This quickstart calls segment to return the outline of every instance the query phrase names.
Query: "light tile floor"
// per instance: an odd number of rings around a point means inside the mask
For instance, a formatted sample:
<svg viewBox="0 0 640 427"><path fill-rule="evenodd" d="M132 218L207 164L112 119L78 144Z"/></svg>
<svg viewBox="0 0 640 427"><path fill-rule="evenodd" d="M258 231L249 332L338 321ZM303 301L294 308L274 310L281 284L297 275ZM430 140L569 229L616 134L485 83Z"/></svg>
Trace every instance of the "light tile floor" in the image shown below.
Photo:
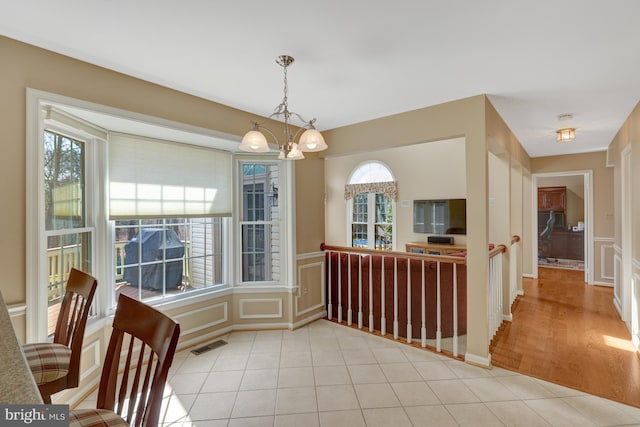
<svg viewBox="0 0 640 427"><path fill-rule="evenodd" d="M229 344L196 356L185 350L176 354L165 391L165 403L161 418L163 426L250 427L277 427L438 426L640 426L640 409L497 368L485 369L320 319L297 331L234 332L222 338ZM95 393L78 407L95 407Z"/></svg>

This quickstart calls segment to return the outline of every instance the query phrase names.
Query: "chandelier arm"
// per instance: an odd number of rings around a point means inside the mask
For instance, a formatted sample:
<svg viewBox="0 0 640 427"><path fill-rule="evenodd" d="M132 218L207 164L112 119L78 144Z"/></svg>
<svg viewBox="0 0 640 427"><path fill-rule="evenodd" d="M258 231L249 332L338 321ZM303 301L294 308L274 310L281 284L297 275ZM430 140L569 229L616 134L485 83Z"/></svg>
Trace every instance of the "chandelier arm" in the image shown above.
<svg viewBox="0 0 640 427"><path fill-rule="evenodd" d="M262 125L263 124L257 122L253 122L256 128L261 131L265 131L270 135L271 135L279 149L281 149L281 145L278 139L274 133L266 127Z"/></svg>

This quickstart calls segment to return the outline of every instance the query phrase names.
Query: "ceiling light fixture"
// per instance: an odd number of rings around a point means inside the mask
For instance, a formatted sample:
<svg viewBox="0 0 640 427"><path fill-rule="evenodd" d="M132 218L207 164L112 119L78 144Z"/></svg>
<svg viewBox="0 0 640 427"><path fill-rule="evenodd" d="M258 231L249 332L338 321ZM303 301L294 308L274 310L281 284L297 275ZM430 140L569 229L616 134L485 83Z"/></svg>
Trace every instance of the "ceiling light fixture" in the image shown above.
<svg viewBox="0 0 640 427"><path fill-rule="evenodd" d="M563 128L565 129L560 129L556 131L557 135L557 142L570 142L574 140L575 138L575 128Z"/></svg>
<svg viewBox="0 0 640 427"><path fill-rule="evenodd" d="M281 55L276 58L276 63L283 67L284 73L284 97L282 101L268 118L276 118L284 121L284 141L281 145L274 133L258 122L252 121L253 129L245 134L239 147L240 150L254 153L263 152L267 152L270 150L265 135L260 131L263 130L270 134L275 140L278 146L280 152L279 159L283 159L296 160L304 158L303 152L312 152L324 150L328 148L321 134L314 126L315 118L309 121L304 120L299 114L288 110L288 96L287 67L294 62L294 58L287 55ZM292 134L289 122L292 117L296 117L302 124L299 130L294 134ZM295 141L301 131L302 133L297 143Z"/></svg>

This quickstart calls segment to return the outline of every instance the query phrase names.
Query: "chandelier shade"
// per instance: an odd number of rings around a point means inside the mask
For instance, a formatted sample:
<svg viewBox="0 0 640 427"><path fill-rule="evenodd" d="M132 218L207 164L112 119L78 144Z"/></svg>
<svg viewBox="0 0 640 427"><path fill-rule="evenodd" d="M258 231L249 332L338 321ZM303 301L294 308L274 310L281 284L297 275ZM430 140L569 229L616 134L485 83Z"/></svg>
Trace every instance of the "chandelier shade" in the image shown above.
<svg viewBox="0 0 640 427"><path fill-rule="evenodd" d="M251 130L245 134L243 138L239 147L240 150L250 152L260 152L258 153L267 152L270 150L266 138L260 131L256 130Z"/></svg>
<svg viewBox="0 0 640 427"><path fill-rule="evenodd" d="M245 134L239 147L240 150L248 152L260 153L270 151L266 136L261 131L265 131L273 137L277 145L280 152L278 159L296 160L304 158L303 152L315 152L327 149L328 147L322 135L314 126L315 118L309 121L304 120L300 115L289 110L288 101L287 67L294 62L294 58L287 55L282 55L276 58L276 63L283 67L284 73L284 97L282 101L268 118L274 118L284 121L284 143L280 143L275 135L260 123L252 121L254 128ZM292 134L290 122L291 118L295 118L301 122L296 133ZM298 142L295 141L300 134Z"/></svg>

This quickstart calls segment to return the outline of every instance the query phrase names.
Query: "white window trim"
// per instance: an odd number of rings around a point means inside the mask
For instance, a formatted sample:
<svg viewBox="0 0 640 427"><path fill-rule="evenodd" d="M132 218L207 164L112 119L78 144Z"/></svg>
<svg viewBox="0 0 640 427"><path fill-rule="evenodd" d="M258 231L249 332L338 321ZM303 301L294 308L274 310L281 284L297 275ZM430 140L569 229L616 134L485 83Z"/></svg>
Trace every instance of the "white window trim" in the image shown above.
<svg viewBox="0 0 640 427"><path fill-rule="evenodd" d="M353 246L353 236L352 232L353 218L353 198L347 201L347 215L346 224L347 246ZM391 251L397 251L396 240L397 240L396 233L396 201L391 199L392 209L392 246ZM366 193L368 197L367 202L367 207L368 219L371 218L370 213L375 214L375 195L380 193ZM375 221L367 221L367 236L375 236ZM368 241L368 249L375 249L374 243Z"/></svg>
<svg viewBox="0 0 640 427"><path fill-rule="evenodd" d="M26 173L26 308L26 342L33 342L47 340L48 320L47 290L43 285L49 281L48 274L46 252L48 234L45 229L44 206L44 157L43 136L45 129L60 133L71 138L85 142L85 187L86 191L85 218L85 227L77 230L79 232L92 231L91 259L92 275L99 277L104 277L105 264L109 262L110 254L104 253L96 244L97 239L105 232L105 225L98 220L97 212L104 211L104 199L98 196L104 193L99 186L101 175L106 170L98 159L98 152L106 147L103 141L93 135L56 123L45 123L44 106L61 101L57 96L38 91L27 89ZM97 293L97 299L104 299L105 295ZM99 317L104 314L98 310ZM102 162L106 163L106 157Z"/></svg>
<svg viewBox="0 0 640 427"><path fill-rule="evenodd" d="M375 193L368 193L368 200L367 209L368 215L367 236L375 236L375 218L371 213L375 214ZM352 233L353 217L353 197L347 201L346 218L346 242L349 247L353 246L353 237ZM381 165L389 171L393 180L395 181L395 176L389 166L383 162L376 160L368 160L362 162L355 166L349 175L347 183L352 184L352 179L355 172L365 165L372 163L376 163ZM391 200L392 206L392 251L397 251L397 235L396 206L397 204L395 200ZM374 238L374 244L368 243L368 249L375 249L375 237ZM369 218L373 218L373 221L369 221Z"/></svg>
<svg viewBox="0 0 640 427"><path fill-rule="evenodd" d="M294 180L290 177L294 177L294 161L278 160L276 152L274 155L254 155L236 154L234 161L234 191L237 196L234 201L234 211L232 216L234 220L234 229L233 242L237 243L233 251L235 260L234 273L235 277L234 286L245 288L273 288L284 287L290 289L296 288L294 265L290 258L291 254L295 254L295 231ZM279 165L279 177L278 198L279 204L282 208L280 212L281 218L281 237L280 256L282 273L279 281L256 281L242 282L241 228L242 192L240 177L241 165L251 163L274 163Z"/></svg>

